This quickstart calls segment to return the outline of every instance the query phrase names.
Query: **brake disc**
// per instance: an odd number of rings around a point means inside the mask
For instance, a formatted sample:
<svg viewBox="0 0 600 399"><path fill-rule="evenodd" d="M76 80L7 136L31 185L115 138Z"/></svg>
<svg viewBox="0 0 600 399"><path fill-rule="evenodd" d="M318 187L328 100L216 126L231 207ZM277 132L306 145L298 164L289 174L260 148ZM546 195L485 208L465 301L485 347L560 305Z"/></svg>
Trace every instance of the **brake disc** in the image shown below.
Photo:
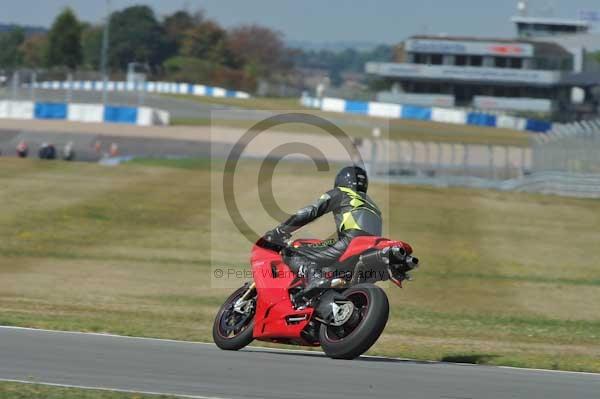
<svg viewBox="0 0 600 399"><path fill-rule="evenodd" d="M330 324L334 326L340 326L346 323L350 318L355 308L353 303L351 301L339 302L341 303L332 302L332 306L333 320Z"/></svg>

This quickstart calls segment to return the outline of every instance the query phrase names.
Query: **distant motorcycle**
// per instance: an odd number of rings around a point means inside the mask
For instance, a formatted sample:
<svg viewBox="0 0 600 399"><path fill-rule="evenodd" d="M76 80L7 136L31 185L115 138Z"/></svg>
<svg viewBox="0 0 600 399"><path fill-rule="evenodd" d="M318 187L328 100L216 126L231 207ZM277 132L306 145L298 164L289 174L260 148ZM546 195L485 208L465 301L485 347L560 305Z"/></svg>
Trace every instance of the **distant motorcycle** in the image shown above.
<svg viewBox="0 0 600 399"><path fill-rule="evenodd" d="M373 236L361 236L353 239L335 268L325 268L321 271L331 284L309 303L297 304L294 295L303 289L306 283L304 278L296 276L285 263L281 254L287 245L273 243L264 238L259 239L252 249L251 264L254 281L236 290L224 303L216 316L213 327L213 338L218 347L225 350L238 350L250 344L254 339L277 343L307 346L321 346L328 357L342 359L353 359L367 351L377 340L384 329L389 315L389 303L385 292L373 283L389 279L401 288L403 280L410 279L408 272L418 266L418 259L412 256L412 247L406 243ZM315 244L319 240L297 240L292 243L292 247Z"/></svg>

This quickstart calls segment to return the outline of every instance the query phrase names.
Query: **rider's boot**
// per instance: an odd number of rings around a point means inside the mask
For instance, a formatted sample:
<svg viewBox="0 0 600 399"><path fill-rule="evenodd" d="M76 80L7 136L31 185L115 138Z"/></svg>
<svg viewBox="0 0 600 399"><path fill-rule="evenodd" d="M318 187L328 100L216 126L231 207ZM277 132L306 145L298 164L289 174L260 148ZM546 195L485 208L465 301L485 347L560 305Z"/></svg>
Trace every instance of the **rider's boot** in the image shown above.
<svg viewBox="0 0 600 399"><path fill-rule="evenodd" d="M331 281L328 279L322 276L321 270L312 265L309 265L304 272L304 276L307 282L303 290L294 295L294 303L300 306L306 305L313 299L319 295L322 291L331 287Z"/></svg>

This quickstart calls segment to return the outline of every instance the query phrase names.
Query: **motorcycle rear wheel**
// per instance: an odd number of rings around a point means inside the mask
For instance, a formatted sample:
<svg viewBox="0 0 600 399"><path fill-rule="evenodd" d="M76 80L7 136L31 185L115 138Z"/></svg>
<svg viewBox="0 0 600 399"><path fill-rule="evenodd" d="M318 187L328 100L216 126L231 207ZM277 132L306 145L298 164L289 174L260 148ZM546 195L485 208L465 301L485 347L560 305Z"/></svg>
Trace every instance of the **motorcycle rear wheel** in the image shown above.
<svg viewBox="0 0 600 399"><path fill-rule="evenodd" d="M320 325L319 337L322 348L327 356L337 359L354 359L368 350L377 340L386 326L389 314L389 304L388 299L384 291L373 284L359 284L340 293L347 299L353 302L355 308L353 314L347 322L341 326L337 327L324 324Z"/></svg>
<svg viewBox="0 0 600 399"><path fill-rule="evenodd" d="M235 291L225 302L218 311L213 324L213 339L215 343L220 349L237 351L250 344L253 340L253 332L255 309L251 310L250 314L245 315L238 313L233 310L234 305L239 298L241 298L248 289L248 287L244 286ZM256 295L251 300L255 299Z"/></svg>

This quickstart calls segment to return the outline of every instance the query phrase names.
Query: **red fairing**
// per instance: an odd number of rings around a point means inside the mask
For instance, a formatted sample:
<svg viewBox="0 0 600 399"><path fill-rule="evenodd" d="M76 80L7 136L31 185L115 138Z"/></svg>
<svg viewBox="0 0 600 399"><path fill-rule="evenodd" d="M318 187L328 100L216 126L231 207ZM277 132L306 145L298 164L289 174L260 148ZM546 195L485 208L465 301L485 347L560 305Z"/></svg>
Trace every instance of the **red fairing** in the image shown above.
<svg viewBox="0 0 600 399"><path fill-rule="evenodd" d="M281 255L275 251L256 245L252 249L251 261L253 277L258 294L254 322L253 336L255 339L275 342L280 341L312 345L303 340L300 334L306 327L313 315L313 309L309 307L302 310L295 310L289 295L289 291L296 276L283 261ZM406 243L373 236L355 237L346 251L340 259L342 261L371 249L381 249L393 246L402 246L408 253L412 253L412 248ZM321 240L296 240L292 246L321 243Z"/></svg>
<svg viewBox="0 0 600 399"><path fill-rule="evenodd" d="M371 249L383 249L387 247L398 246L404 248L408 254L412 254L412 247L408 244L402 241L388 240L390 239L374 236L360 236L353 239L344 253L340 258L340 262L341 262L353 256L357 256Z"/></svg>
<svg viewBox="0 0 600 399"><path fill-rule="evenodd" d="M298 311L294 309L289 296L288 290L295 276L288 266L284 264L280 255L276 252L257 246L253 246L251 262L254 280L256 284L258 295L253 334L254 338L271 341L290 339L295 340L301 340L300 332L305 328L312 316L313 308L308 308ZM290 322L290 318L298 321ZM276 277L272 274L276 270Z"/></svg>

